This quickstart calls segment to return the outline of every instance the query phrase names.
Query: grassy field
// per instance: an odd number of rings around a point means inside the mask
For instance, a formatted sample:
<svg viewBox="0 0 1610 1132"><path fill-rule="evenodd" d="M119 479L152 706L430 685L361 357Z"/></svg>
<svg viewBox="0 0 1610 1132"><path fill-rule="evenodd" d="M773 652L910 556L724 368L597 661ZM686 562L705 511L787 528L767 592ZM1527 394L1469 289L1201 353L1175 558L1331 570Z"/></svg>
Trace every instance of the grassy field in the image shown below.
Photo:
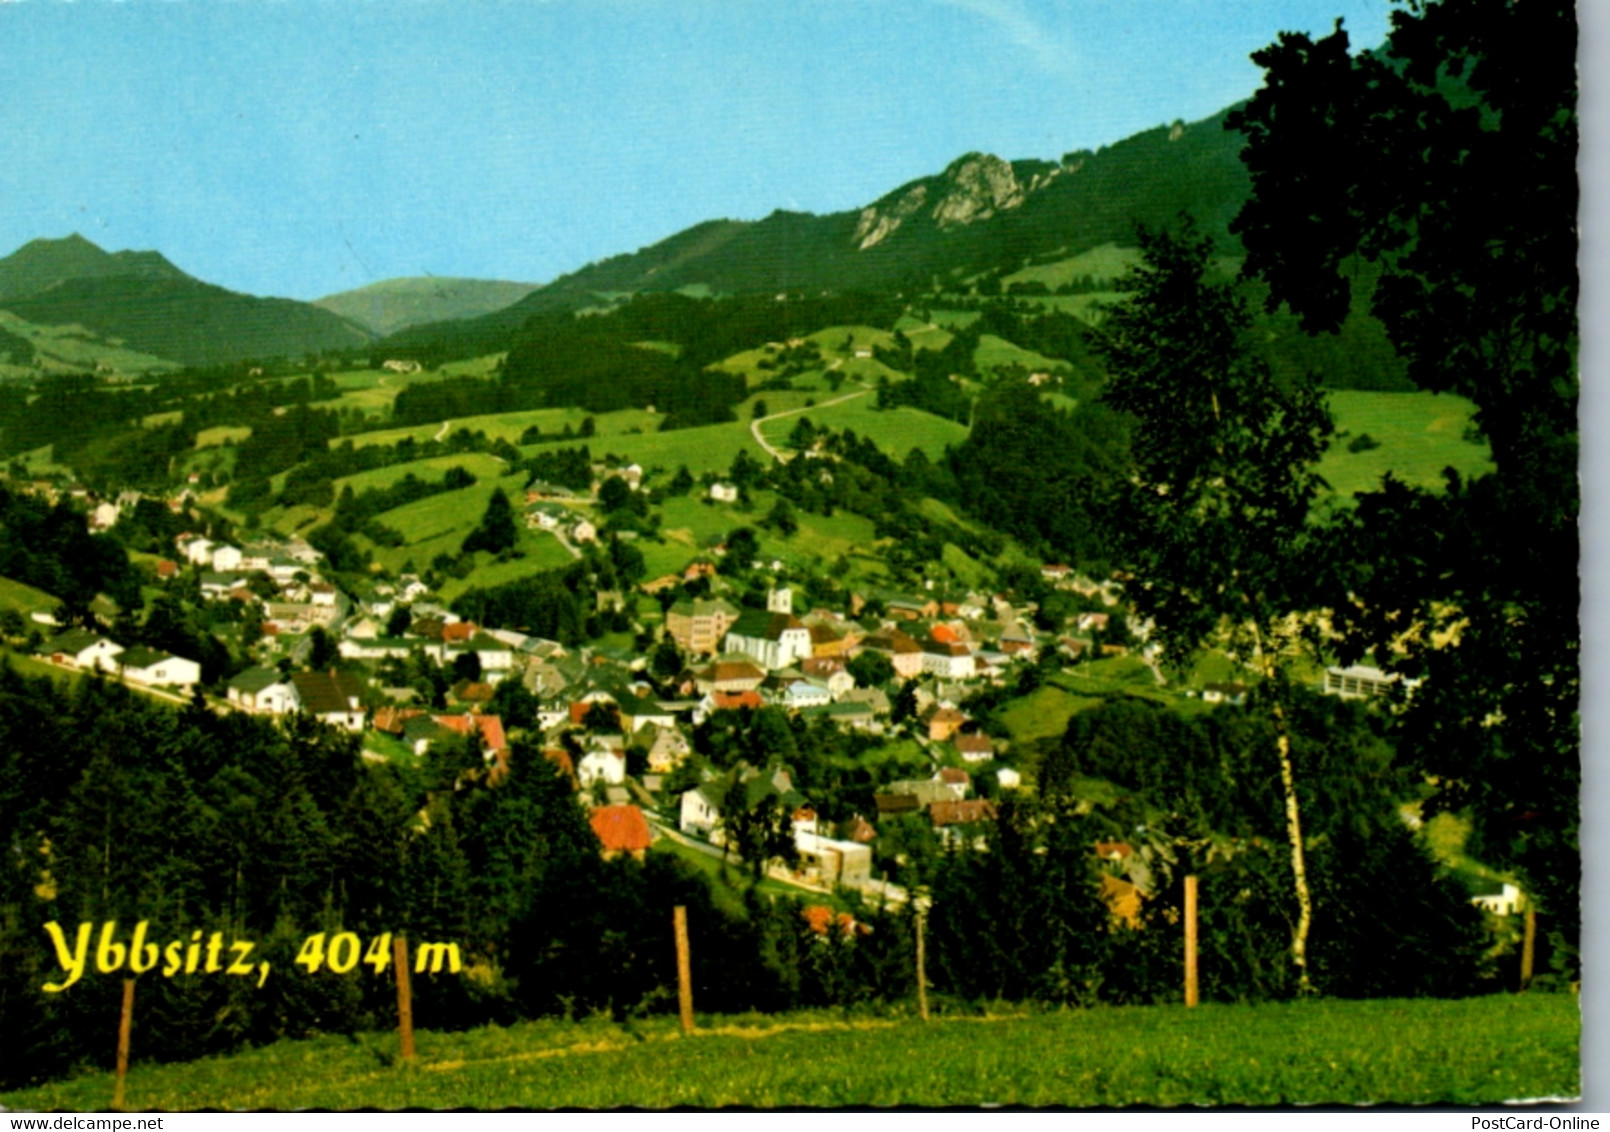
<svg viewBox="0 0 1610 1132"><path fill-rule="evenodd" d="M494 490L501 487L519 512L523 507L524 472L509 476L488 475L469 488L437 494L380 514L377 521L399 532L408 541L400 547L373 547L374 559L393 572L400 572L409 560L419 569L425 569L437 554L457 555L465 536L479 524ZM487 580L495 575L499 582L571 561L550 535L525 530L523 524L517 549L527 552L527 557L496 565L486 559L466 583L444 585L443 597L455 596L467 584L492 584ZM400 474L412 468L418 470L417 463L378 471ZM277 522L283 530L297 513L295 508ZM368 540L359 538L359 545L368 545Z"/></svg>
<svg viewBox="0 0 1610 1132"><path fill-rule="evenodd" d="M986 374L998 367L1017 365L1033 371L1043 371L1058 367L1066 368L1066 363L1020 347L1006 340L991 334L982 334L974 354L975 363L980 373Z"/></svg>
<svg viewBox="0 0 1610 1132"><path fill-rule="evenodd" d="M693 1037L679 1036L673 1018L662 1016L618 1026L604 1019L535 1022L459 1033L421 1033L416 1066L397 1064L395 1035L384 1033L285 1041L230 1057L167 1066L136 1062L128 1075L128 1109L591 1108L1059 1105L1082 1107L1363 1104L1494 1104L1519 1098L1568 1098L1580 1092L1578 1003L1574 996L1533 994L1462 1000L1306 1001L1286 1004L1137 1007L1034 1013L1016 1011L939 1013L926 1025L898 1007L882 1016L847 1017L834 1011L776 1016L702 1017ZM110 1104L111 1075L95 1074L0 1097L13 1110L99 1110Z"/></svg>
<svg viewBox="0 0 1610 1132"><path fill-rule="evenodd" d="M1019 745L1040 740L1060 738L1066 731L1068 722L1077 712L1097 706L1102 702L1098 697L1076 695L1054 684L1043 685L1027 695L1011 702L1000 713L1000 721L1005 725L1014 744Z"/></svg>
<svg viewBox="0 0 1610 1132"><path fill-rule="evenodd" d="M813 408L804 414L817 427L829 427L837 431L849 429L864 437L871 437L887 454L902 460L914 448L919 448L932 459L942 456L946 447L960 443L969 434L966 426L908 406L878 411L875 395L870 394L830 406ZM798 417L786 417L762 426L766 439L775 446L783 447L789 434L798 424Z"/></svg>
<svg viewBox="0 0 1610 1132"><path fill-rule="evenodd" d="M478 481L495 480L505 477L506 466L503 461L487 453L465 453L432 458L373 469L338 479L334 481L337 496L345 486L351 486L354 492L360 494L367 490L387 488L400 481L410 474L423 481L439 481L452 467L461 467L476 477Z"/></svg>
<svg viewBox="0 0 1610 1132"><path fill-rule="evenodd" d="M579 408L529 410L455 418L450 423L450 431L482 431L491 439L503 439L518 444L524 431L535 423L545 435L559 436L567 425L575 432L589 415L594 416L597 438L574 441L593 445L598 452L603 438L634 431L651 431L658 428L661 417L642 410L624 410L613 413L593 415ZM408 436L420 442L437 437L442 431L441 422L355 434L332 441L333 446L350 440L356 448L377 444L391 445Z"/></svg>
<svg viewBox="0 0 1610 1132"><path fill-rule="evenodd" d="M645 432L633 435L617 434L589 441L593 454L614 453L640 463L646 469L659 467L673 473L684 463L695 476L708 472L726 472L740 448L748 451L758 462L767 462L766 454L755 443L749 429L750 421L744 420L665 432ZM533 447L521 449L527 456L539 450ZM605 418L601 417L599 423L601 434Z"/></svg>
<svg viewBox="0 0 1610 1132"><path fill-rule="evenodd" d="M1019 744L1061 737L1074 714L1100 705L1106 697L1129 696L1166 704L1176 711L1188 714L1214 709L1211 705L1183 695L1179 687L1158 685L1150 668L1136 656L1125 656L1093 660L1065 669L1028 695L1009 702L1000 712L1001 722L1007 727L1013 740ZM1217 679L1218 666L1209 664ZM1191 683L1201 678L1197 673Z"/></svg>
<svg viewBox="0 0 1610 1132"><path fill-rule="evenodd" d="M1377 488L1384 473L1389 470L1406 483L1433 488L1443 484L1442 470L1451 465L1463 475L1483 474L1493 468L1487 446L1463 439L1473 405L1453 395L1422 392L1394 393L1353 391L1332 391L1330 401L1338 435L1318 468L1335 493L1343 497ZM1347 452L1348 443L1366 434L1381 443L1379 447L1356 453Z"/></svg>
<svg viewBox="0 0 1610 1132"><path fill-rule="evenodd" d="M1002 277L1003 285L1020 282L1041 282L1051 289L1087 276L1095 281L1115 279L1140 263L1140 253L1138 248L1105 244L1069 258L1027 267Z"/></svg>
<svg viewBox="0 0 1610 1132"><path fill-rule="evenodd" d="M762 559L777 558L792 565L812 564L824 566L859 547L869 547L874 541L874 522L863 516L841 511L830 517L801 511L795 513L800 528L787 539L758 525L778 499L772 492L755 492L753 509L747 513L729 504L709 504L694 495L666 500L662 507L664 543L639 542L651 578L684 568L694 558L705 552L710 542L743 525L753 528L758 537Z"/></svg>
<svg viewBox="0 0 1610 1132"><path fill-rule="evenodd" d="M46 592L8 578L0 577L0 609L14 609L26 616L37 611L48 611L53 609L59 604L59 600Z"/></svg>
<svg viewBox="0 0 1610 1132"><path fill-rule="evenodd" d="M127 348L119 339L102 337L76 324L57 326L39 326L14 316L8 311L0 311L0 328L30 341L36 350L33 366L0 366L0 376L31 376L36 373L81 372L103 366L122 374L143 374L169 371L178 368L175 363Z"/></svg>
<svg viewBox="0 0 1610 1132"><path fill-rule="evenodd" d="M1002 277L1003 287L1018 282L1040 282L1052 289L1085 278L1097 283L1118 279L1141 262L1140 248L1105 244L1068 258L1026 267ZM1222 255L1214 257L1213 262L1221 278L1233 278L1240 268L1241 259Z"/></svg>

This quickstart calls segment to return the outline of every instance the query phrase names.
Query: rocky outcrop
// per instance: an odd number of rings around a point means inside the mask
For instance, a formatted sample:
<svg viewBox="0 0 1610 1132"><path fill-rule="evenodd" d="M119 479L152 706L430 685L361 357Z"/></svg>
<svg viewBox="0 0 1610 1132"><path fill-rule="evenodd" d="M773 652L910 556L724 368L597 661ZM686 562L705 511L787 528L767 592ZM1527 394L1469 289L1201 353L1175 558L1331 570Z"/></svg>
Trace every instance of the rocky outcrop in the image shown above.
<svg viewBox="0 0 1610 1132"><path fill-rule="evenodd" d="M1036 161L1014 164L989 154L970 153L954 161L942 174L907 185L860 211L852 238L857 248L863 251L882 243L913 217L926 212L936 228L946 230L983 221L1020 206L1029 195L1045 189L1064 173L1076 171L1076 167Z"/></svg>

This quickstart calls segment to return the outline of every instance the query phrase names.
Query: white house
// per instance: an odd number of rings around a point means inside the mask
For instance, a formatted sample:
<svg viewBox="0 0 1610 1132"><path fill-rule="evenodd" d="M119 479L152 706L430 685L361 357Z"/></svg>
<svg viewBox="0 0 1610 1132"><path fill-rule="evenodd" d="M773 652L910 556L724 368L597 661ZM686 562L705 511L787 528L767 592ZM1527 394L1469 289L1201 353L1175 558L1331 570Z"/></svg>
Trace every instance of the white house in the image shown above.
<svg viewBox="0 0 1610 1132"><path fill-rule="evenodd" d="M156 650L136 646L117 655L117 663L126 679L148 686L163 685L187 689L200 682L201 672L197 662Z"/></svg>
<svg viewBox="0 0 1610 1132"><path fill-rule="evenodd" d="M709 786L701 786L682 793L679 820L680 832L703 835L714 842L720 837L719 828L721 820L721 809Z"/></svg>
<svg viewBox="0 0 1610 1132"><path fill-rule="evenodd" d="M576 768L577 775L581 788L586 789L601 780L607 786L619 786L624 784L626 776L625 758L624 754L610 750L593 750L583 756Z"/></svg>
<svg viewBox="0 0 1610 1132"><path fill-rule="evenodd" d="M69 665L82 669L99 668L105 671L115 671L117 663L115 659L123 650L122 646L109 639L83 629L75 629L61 634L43 643L38 651L56 663Z"/></svg>
<svg viewBox="0 0 1610 1132"><path fill-rule="evenodd" d="M922 670L945 679L963 679L971 677L975 674L974 658L967 646L958 642L941 642L929 640L924 642L922 648Z"/></svg>
<svg viewBox="0 0 1610 1132"><path fill-rule="evenodd" d="M236 547L225 545L218 545L213 548L211 559L211 565L213 570L221 573L241 570L244 557L242 551Z"/></svg>
<svg viewBox="0 0 1610 1132"><path fill-rule="evenodd" d="M1518 912L1523 906L1523 893L1512 883L1504 882L1492 891L1480 893L1472 897L1472 903L1495 915L1506 916Z"/></svg>
<svg viewBox="0 0 1610 1132"><path fill-rule="evenodd" d="M793 836L800 860L800 873L821 883L856 886L871 879L872 856L870 846L854 842L834 840L796 828Z"/></svg>
<svg viewBox="0 0 1610 1132"><path fill-rule="evenodd" d="M300 702L292 685L275 668L255 667L244 671L229 682L226 691L227 700L242 710L255 713L276 715L292 713L299 708Z"/></svg>
<svg viewBox="0 0 1610 1132"><path fill-rule="evenodd" d="M738 498L738 488L734 485L723 483L711 484L709 491L709 497L713 500L719 502L735 503Z"/></svg>
<svg viewBox="0 0 1610 1132"><path fill-rule="evenodd" d="M189 541L181 548L188 562L195 565L210 565L214 548L214 544L206 538L198 537Z"/></svg>
<svg viewBox="0 0 1610 1132"><path fill-rule="evenodd" d="M825 705L832 702L832 696L828 688L824 684L808 680L797 680L792 682L783 690L780 701L783 706L790 709L800 709Z"/></svg>
<svg viewBox="0 0 1610 1132"><path fill-rule="evenodd" d="M566 509L554 506L539 505L528 512L527 524L529 528L551 531L558 530L569 513Z"/></svg>
<svg viewBox="0 0 1610 1132"><path fill-rule="evenodd" d="M120 512L117 506L109 502L100 502L91 512L89 518L89 526L92 531L104 531L115 525L118 520Z"/></svg>
<svg viewBox="0 0 1610 1132"><path fill-rule="evenodd" d="M1322 693L1348 699L1379 697L1387 695L1395 683L1402 678L1396 673L1388 674L1373 666L1354 665L1347 667L1331 667L1326 670L1322 687ZM1416 679L1405 682L1405 688L1411 691L1422 681Z"/></svg>

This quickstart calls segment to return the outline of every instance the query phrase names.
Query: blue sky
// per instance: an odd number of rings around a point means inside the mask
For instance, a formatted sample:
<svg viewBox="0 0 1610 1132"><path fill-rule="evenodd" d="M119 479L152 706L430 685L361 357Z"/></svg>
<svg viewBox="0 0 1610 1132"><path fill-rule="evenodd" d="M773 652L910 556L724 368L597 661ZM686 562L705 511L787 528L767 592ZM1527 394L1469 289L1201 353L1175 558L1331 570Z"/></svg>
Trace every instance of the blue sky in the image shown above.
<svg viewBox="0 0 1610 1132"><path fill-rule="evenodd" d="M189 273L240 291L310 298L398 275L463 275L544 282L593 260L643 247L705 218L757 219L778 208L823 212L857 207L974 149L1022 159L1097 147L1166 121L1200 119L1255 91L1261 76L1247 56L1284 29L1323 32L1341 15L1359 47L1378 44L1387 32L1388 0L810 0L785 4L745 0L0 0L0 255L33 238L80 232L107 249L157 248Z"/></svg>

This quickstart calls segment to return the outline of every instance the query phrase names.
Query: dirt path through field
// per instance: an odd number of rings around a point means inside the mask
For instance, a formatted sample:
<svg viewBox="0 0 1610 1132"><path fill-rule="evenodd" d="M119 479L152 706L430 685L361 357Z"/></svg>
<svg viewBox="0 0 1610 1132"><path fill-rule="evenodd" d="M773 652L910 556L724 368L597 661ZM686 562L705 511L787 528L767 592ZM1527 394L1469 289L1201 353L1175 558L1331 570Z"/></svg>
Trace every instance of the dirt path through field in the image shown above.
<svg viewBox="0 0 1610 1132"><path fill-rule="evenodd" d="M871 390L861 390L810 406L782 411L753 420L751 424L751 432L757 444L769 455L780 463L787 463L789 455L771 445L765 438L761 430L763 424L776 420L806 413L866 396Z"/></svg>

